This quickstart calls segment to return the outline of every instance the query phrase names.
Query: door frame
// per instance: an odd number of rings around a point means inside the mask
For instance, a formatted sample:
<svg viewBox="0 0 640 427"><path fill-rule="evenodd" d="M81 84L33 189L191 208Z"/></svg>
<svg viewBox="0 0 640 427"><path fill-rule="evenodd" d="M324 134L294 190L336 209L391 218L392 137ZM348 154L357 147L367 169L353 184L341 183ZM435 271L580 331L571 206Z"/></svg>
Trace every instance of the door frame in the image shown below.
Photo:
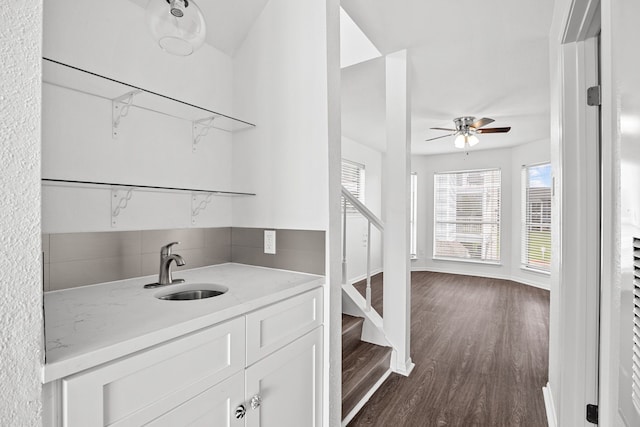
<svg viewBox="0 0 640 427"><path fill-rule="evenodd" d="M550 42L552 90L551 160L554 173L552 233L552 251L557 255L552 262L550 324L549 382L544 393L550 426L594 426L586 420L586 404L598 404L599 374L599 350L602 219L601 204L601 164L600 119L598 107L587 106L586 88L598 84L598 35L601 29L600 0L584 1L564 1L564 20L552 29Z"/></svg>

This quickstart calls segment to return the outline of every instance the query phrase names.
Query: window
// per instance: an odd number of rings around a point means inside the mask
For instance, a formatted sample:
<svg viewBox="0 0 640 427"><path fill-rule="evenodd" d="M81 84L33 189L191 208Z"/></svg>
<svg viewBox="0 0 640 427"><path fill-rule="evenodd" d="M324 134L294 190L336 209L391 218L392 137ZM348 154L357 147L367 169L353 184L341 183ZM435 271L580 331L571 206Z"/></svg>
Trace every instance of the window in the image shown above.
<svg viewBox="0 0 640 427"><path fill-rule="evenodd" d="M522 239L521 264L523 268L546 272L550 272L551 248L551 167L549 163L523 166L522 171L522 206L521 210L522 222Z"/></svg>
<svg viewBox="0 0 640 427"><path fill-rule="evenodd" d="M364 196L365 192L365 167L364 165L343 159L342 162L342 172L341 179L342 185L356 197L360 201L364 204L365 200ZM347 213L353 214L358 213L350 203L347 203Z"/></svg>
<svg viewBox="0 0 640 427"><path fill-rule="evenodd" d="M417 176L416 172L411 174L410 189L410 198L411 202L410 211L410 258L413 259L417 259L417 226L416 222L417 218Z"/></svg>
<svg viewBox="0 0 640 427"><path fill-rule="evenodd" d="M434 179L434 258L459 259L490 263L498 263L500 259L500 221L501 199L501 171L497 169L436 173Z"/></svg>

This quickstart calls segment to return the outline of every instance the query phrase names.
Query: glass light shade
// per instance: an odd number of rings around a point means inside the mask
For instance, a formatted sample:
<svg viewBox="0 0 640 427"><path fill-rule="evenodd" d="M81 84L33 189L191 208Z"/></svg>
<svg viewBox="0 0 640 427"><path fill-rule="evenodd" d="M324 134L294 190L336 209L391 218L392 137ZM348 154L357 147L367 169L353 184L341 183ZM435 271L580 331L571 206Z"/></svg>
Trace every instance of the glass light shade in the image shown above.
<svg viewBox="0 0 640 427"><path fill-rule="evenodd" d="M146 9L146 19L152 35L162 49L173 55L188 56L204 44L206 33L206 24L202 12L193 0L159 0L150 0ZM182 12L183 16L179 17L172 14L172 10Z"/></svg>
<svg viewBox="0 0 640 427"><path fill-rule="evenodd" d="M475 146L479 141L479 140L475 135L471 135L461 134L456 137L454 141L454 145L456 148L463 149L468 146L471 147Z"/></svg>

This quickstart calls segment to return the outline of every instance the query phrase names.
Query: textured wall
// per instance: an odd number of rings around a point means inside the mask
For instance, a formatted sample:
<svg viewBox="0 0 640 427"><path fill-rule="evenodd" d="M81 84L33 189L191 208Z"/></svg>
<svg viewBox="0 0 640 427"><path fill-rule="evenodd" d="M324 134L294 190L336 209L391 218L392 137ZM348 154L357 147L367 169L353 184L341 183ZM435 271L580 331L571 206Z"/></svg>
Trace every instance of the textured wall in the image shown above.
<svg viewBox="0 0 640 427"><path fill-rule="evenodd" d="M0 54L3 63L0 85L0 139L2 146L0 153L0 212L0 248L3 264L0 276L0 426L32 426L41 424L41 397L40 370L42 358L42 305L40 243L40 118L41 92L40 73L42 4L40 0L23 0L0 10Z"/></svg>

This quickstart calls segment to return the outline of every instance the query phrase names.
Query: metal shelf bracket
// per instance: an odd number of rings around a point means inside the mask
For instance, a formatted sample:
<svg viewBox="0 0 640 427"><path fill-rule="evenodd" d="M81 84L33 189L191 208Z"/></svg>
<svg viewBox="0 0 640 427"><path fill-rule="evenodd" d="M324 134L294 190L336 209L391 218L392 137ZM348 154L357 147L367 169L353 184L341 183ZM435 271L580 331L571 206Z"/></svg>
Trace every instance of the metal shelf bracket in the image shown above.
<svg viewBox="0 0 640 427"><path fill-rule="evenodd" d="M194 153L197 149L197 146L201 139L207 135L210 129L214 128L213 124L216 116L211 117L195 121L193 121L193 137L192 150Z"/></svg>
<svg viewBox="0 0 640 427"><path fill-rule="evenodd" d="M128 115L130 107L133 105L133 100L134 96L142 92L141 90L134 90L112 100L112 137L117 140L118 136L118 128L122 119Z"/></svg>
<svg viewBox="0 0 640 427"><path fill-rule="evenodd" d="M117 218L121 213L127 206L133 195L133 187L125 190L121 189L120 190L116 189L111 189L111 226L116 228L117 224Z"/></svg>
<svg viewBox="0 0 640 427"><path fill-rule="evenodd" d="M197 217L200 213L206 209L208 205L212 200L213 193L192 193L191 202L191 221L195 226Z"/></svg>

